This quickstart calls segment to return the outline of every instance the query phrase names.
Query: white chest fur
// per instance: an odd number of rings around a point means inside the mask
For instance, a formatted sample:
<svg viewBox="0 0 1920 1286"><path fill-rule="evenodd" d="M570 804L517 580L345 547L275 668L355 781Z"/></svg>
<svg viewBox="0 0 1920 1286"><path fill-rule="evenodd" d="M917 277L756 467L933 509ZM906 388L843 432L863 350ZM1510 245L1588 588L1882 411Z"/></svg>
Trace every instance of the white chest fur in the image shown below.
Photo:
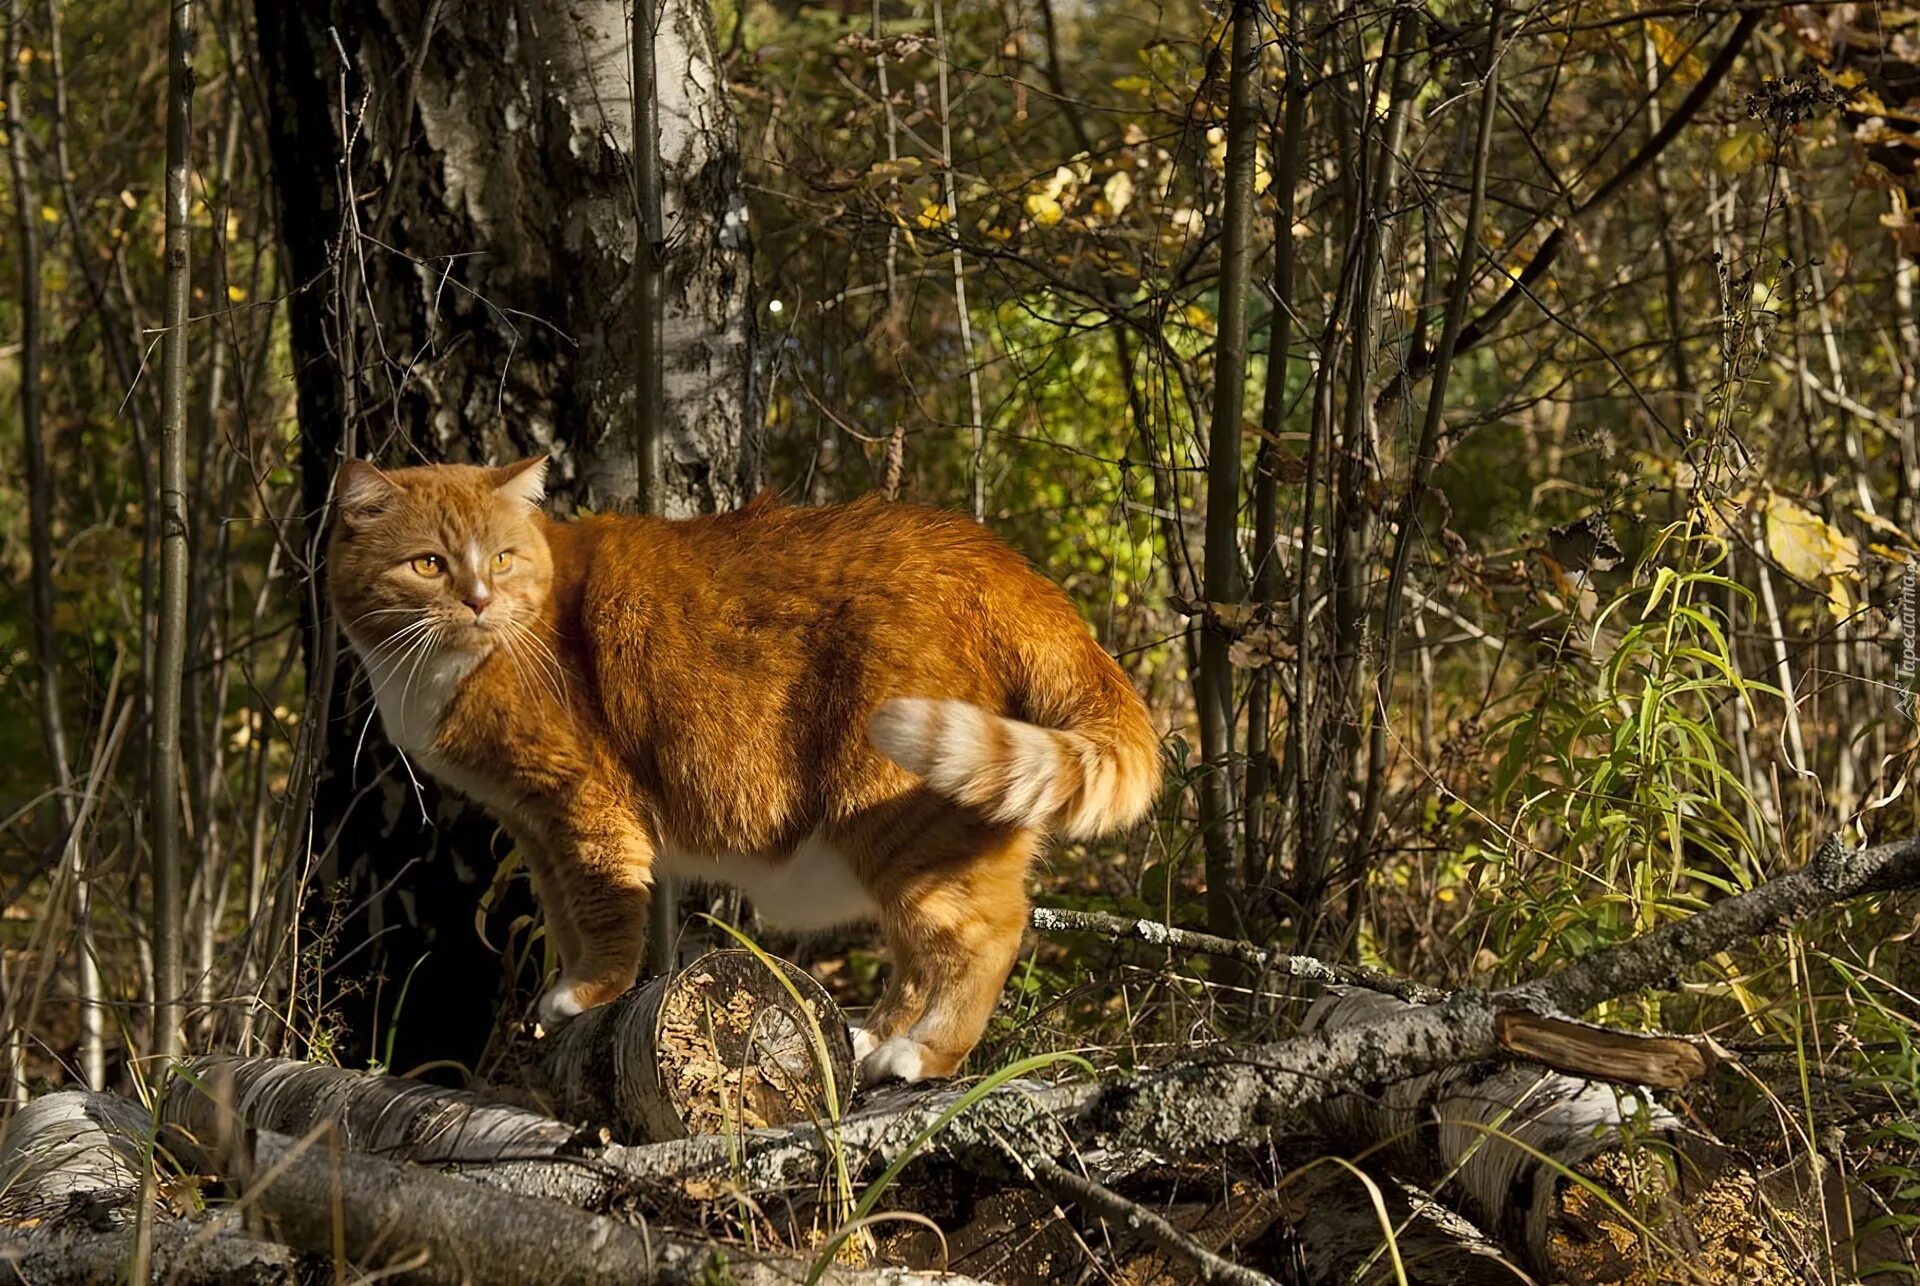
<svg viewBox="0 0 1920 1286"><path fill-rule="evenodd" d="M480 657L468 652L438 651L422 655L404 653L392 661L370 656L356 645L368 673L385 732L394 745L432 770L434 766L432 751L446 713L465 678L477 664Z"/></svg>
<svg viewBox="0 0 1920 1286"><path fill-rule="evenodd" d="M812 932L876 917L879 908L860 881L848 857L815 834L807 839L784 861L775 862L755 856L691 854L669 843L660 854L661 865L671 874L696 882L719 883L740 889L766 923L787 931Z"/></svg>

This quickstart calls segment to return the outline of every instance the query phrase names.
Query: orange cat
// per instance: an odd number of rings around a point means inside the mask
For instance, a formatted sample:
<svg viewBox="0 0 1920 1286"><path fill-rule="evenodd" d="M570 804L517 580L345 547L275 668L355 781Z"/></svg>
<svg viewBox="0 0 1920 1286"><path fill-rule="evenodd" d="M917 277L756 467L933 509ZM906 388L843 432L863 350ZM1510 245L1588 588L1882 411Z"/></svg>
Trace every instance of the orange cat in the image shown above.
<svg viewBox="0 0 1920 1286"><path fill-rule="evenodd" d="M1160 780L1156 736L1125 675L1092 638L1067 598L981 527L961 516L869 499L834 508L786 508L764 496L739 512L680 521L603 516L559 523L541 514L545 458L496 469L444 465L387 472L351 459L339 471L329 562L332 605L369 675L388 737L427 771L495 813L526 857L563 972L538 1005L547 1024L616 998L636 980L654 869L740 887L769 924L803 931L877 919L893 956L891 978L855 1043L864 1080L951 1075L977 1042L1015 959L1026 919L1028 867L1046 831L1085 839L1131 824L1150 808Z"/></svg>

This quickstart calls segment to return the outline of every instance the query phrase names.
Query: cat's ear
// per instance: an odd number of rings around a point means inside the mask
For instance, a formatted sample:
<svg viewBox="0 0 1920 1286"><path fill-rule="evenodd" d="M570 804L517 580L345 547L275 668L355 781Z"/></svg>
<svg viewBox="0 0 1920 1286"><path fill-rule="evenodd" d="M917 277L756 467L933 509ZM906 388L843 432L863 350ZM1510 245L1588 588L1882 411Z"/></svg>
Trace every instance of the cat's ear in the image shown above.
<svg viewBox="0 0 1920 1286"><path fill-rule="evenodd" d="M545 499L545 480L549 459L545 454L492 470L492 478L496 493L507 499L516 501L537 509Z"/></svg>
<svg viewBox="0 0 1920 1286"><path fill-rule="evenodd" d="M397 488L388 476L369 462L358 459L347 459L342 464L337 475L335 489L339 515L347 525L353 526L377 516L387 508L397 493Z"/></svg>

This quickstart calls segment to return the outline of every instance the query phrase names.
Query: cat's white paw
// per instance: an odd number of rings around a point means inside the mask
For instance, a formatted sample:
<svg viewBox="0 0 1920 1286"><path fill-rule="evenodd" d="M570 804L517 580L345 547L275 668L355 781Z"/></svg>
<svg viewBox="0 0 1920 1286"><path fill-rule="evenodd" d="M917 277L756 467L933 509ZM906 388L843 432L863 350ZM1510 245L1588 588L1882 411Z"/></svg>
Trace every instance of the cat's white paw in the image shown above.
<svg viewBox="0 0 1920 1286"><path fill-rule="evenodd" d="M850 1024L849 1028L852 1044L853 1058L856 1065L862 1062L877 1048L879 1041L869 1030L862 1026Z"/></svg>
<svg viewBox="0 0 1920 1286"><path fill-rule="evenodd" d="M575 984L562 977L542 995L536 1006L536 1015L541 1025L549 1031L559 1022L583 1012L585 1007L578 998Z"/></svg>
<svg viewBox="0 0 1920 1286"><path fill-rule="evenodd" d="M923 1079L923 1047L908 1037L901 1036L891 1038L879 1044L860 1061L860 1083L869 1085L888 1079L897 1079L907 1083L914 1083Z"/></svg>

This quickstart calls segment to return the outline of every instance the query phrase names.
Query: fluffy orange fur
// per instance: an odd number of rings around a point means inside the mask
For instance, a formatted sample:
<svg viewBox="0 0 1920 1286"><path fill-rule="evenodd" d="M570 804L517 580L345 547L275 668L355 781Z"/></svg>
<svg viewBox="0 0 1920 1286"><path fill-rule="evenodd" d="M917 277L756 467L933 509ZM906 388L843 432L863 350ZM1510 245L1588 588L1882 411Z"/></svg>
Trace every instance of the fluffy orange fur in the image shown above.
<svg viewBox="0 0 1920 1286"><path fill-rule="evenodd" d="M538 1008L547 1023L613 999L633 983L642 957L649 887L657 870L741 886L769 924L808 931L865 918L879 922L892 956L891 977L856 1041L864 1079L950 1076L978 1041L1015 959L1026 920L1028 868L1046 832L1089 838L1132 824L1150 808L1160 783L1157 738L1126 676L1091 636L1067 597L979 525L957 515L870 499L830 509L785 507L764 496L737 512L681 521L605 516L553 522L540 512L544 459L497 469L442 465L386 472L349 460L339 474L328 570L333 608L369 675L389 737L428 771L494 813L524 854L563 969Z"/></svg>

